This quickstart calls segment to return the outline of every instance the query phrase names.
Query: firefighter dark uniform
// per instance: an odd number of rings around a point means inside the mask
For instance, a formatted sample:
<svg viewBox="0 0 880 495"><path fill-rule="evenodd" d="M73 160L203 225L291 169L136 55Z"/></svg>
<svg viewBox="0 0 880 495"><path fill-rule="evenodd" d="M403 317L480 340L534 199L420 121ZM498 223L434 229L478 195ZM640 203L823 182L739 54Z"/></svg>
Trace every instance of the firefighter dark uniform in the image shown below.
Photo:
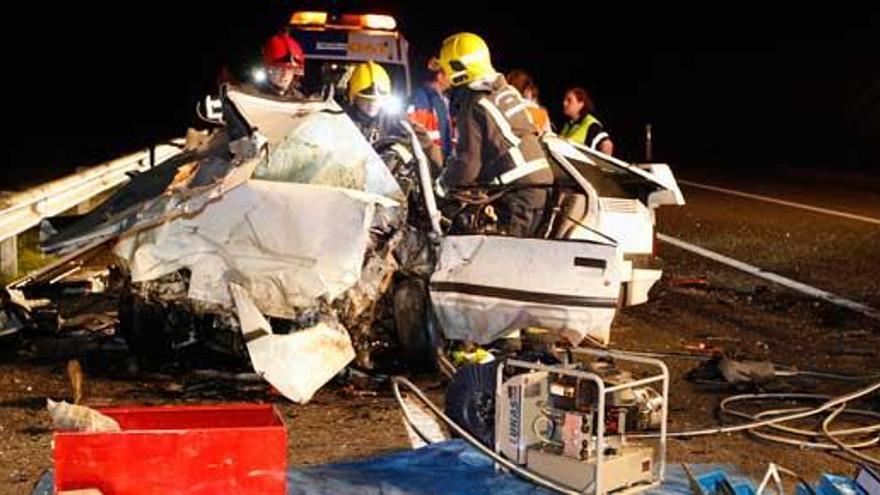
<svg viewBox="0 0 880 495"><path fill-rule="evenodd" d="M373 145L383 139L404 134L398 121L385 113L381 113L375 116L368 115L354 105L348 104L343 108L361 132L369 143Z"/></svg>
<svg viewBox="0 0 880 495"><path fill-rule="evenodd" d="M492 69L486 44L476 35L464 33L447 38L441 50L440 62L453 84L451 110L458 130L458 141L440 179L441 188L452 190L463 188L483 187L491 191L505 191L494 205L500 231L508 235L522 237L535 236L539 229L547 199L547 187L553 184L553 174L546 154L538 139L538 131L529 116L527 104L517 90Z"/></svg>

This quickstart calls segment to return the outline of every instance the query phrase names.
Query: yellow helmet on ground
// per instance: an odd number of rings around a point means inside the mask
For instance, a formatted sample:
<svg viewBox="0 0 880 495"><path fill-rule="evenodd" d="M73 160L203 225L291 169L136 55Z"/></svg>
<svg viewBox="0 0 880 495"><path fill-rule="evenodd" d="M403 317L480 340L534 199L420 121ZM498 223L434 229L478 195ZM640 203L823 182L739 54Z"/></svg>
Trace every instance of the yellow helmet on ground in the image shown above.
<svg viewBox="0 0 880 495"><path fill-rule="evenodd" d="M352 103L356 98L377 99L388 97L391 93L391 83L389 75L382 66L372 61L369 61L358 64L353 71L348 82L348 98Z"/></svg>
<svg viewBox="0 0 880 495"><path fill-rule="evenodd" d="M482 38L475 34L469 33L458 33L447 38L443 42L437 62L448 77L452 86L460 86L496 73L491 62L491 57L488 46Z"/></svg>

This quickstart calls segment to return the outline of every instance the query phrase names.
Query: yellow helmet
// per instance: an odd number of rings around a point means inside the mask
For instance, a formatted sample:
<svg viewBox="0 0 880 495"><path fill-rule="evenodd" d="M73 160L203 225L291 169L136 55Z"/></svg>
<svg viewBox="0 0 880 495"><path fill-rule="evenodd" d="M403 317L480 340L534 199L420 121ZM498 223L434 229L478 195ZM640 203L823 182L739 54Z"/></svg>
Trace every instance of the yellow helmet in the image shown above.
<svg viewBox="0 0 880 495"><path fill-rule="evenodd" d="M357 65L353 71L348 82L348 98L352 103L356 98L377 99L388 97L391 93L391 82L388 74L382 66L372 61L368 61Z"/></svg>
<svg viewBox="0 0 880 495"><path fill-rule="evenodd" d="M491 57L488 46L482 38L475 34L469 33L459 33L446 38L443 42L437 62L448 77L452 86L460 86L496 73L491 63Z"/></svg>

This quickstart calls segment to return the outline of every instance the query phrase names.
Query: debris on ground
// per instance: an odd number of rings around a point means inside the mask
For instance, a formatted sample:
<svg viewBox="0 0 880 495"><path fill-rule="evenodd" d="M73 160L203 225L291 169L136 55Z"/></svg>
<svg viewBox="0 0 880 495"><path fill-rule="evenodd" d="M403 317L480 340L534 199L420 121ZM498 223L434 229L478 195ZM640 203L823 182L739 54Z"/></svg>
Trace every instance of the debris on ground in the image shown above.
<svg viewBox="0 0 880 495"><path fill-rule="evenodd" d="M84 375L80 364L78 360L73 359L68 361L67 368L68 377L71 387L74 404L81 404L83 397Z"/></svg>
<svg viewBox="0 0 880 495"><path fill-rule="evenodd" d="M121 429L117 421L105 415L94 409L84 406L67 403L66 401L56 402L47 398L47 408L52 419L52 423L55 428L61 430L70 430L88 432L119 432Z"/></svg>
<svg viewBox="0 0 880 495"><path fill-rule="evenodd" d="M719 356L723 354L723 349L721 348L702 341L689 341L685 340L680 343L683 349L694 352L696 354L710 356Z"/></svg>
<svg viewBox="0 0 880 495"><path fill-rule="evenodd" d="M246 383L264 383L264 381L258 374L250 372L242 372L236 373L219 370L205 369L199 369L192 372L193 376L206 379L213 379Z"/></svg>
<svg viewBox="0 0 880 495"><path fill-rule="evenodd" d="M775 379L776 375L776 371L773 363L766 361L739 361L724 357L718 363L718 368L725 380L731 384L756 383L763 383Z"/></svg>
<svg viewBox="0 0 880 495"><path fill-rule="evenodd" d="M773 380L777 377L775 366L770 361L735 360L727 356L720 356L701 364L686 375L689 380L697 382L722 382L732 385L763 384Z"/></svg>
<svg viewBox="0 0 880 495"><path fill-rule="evenodd" d="M680 277L669 280L669 285L673 287L708 289L710 285L707 277Z"/></svg>

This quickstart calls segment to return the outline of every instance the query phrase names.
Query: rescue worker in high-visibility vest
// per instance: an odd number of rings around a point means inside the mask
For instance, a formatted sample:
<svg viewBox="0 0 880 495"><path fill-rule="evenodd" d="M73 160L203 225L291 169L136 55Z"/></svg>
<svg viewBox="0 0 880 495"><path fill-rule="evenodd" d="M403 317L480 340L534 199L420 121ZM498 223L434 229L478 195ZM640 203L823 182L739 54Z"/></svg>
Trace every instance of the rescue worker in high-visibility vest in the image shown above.
<svg viewBox="0 0 880 495"><path fill-rule="evenodd" d="M563 101L563 113L570 119L560 132L560 136L584 145L592 149L608 155L612 155L614 148L613 142L600 121L593 115L594 105L589 93L584 88L576 87L568 90Z"/></svg>
<svg viewBox="0 0 880 495"><path fill-rule="evenodd" d="M433 140L441 149L444 159L451 154L454 141L454 130L449 112L449 103L445 93L449 87L449 82L436 60L432 59L428 64L429 76L427 80L415 89L411 95L407 112L411 122L418 124L424 128Z"/></svg>
<svg viewBox="0 0 880 495"><path fill-rule="evenodd" d="M538 137L539 133L529 116L526 103L518 91L507 83L504 76L495 71L492 64L489 49L483 39L473 33L460 33L449 37L443 42L438 60L452 87L450 106L457 133L457 143L438 182L438 192L479 187L502 194L493 207L500 233L520 237L537 236L548 195L547 187L553 184L553 174L547 157Z"/></svg>

